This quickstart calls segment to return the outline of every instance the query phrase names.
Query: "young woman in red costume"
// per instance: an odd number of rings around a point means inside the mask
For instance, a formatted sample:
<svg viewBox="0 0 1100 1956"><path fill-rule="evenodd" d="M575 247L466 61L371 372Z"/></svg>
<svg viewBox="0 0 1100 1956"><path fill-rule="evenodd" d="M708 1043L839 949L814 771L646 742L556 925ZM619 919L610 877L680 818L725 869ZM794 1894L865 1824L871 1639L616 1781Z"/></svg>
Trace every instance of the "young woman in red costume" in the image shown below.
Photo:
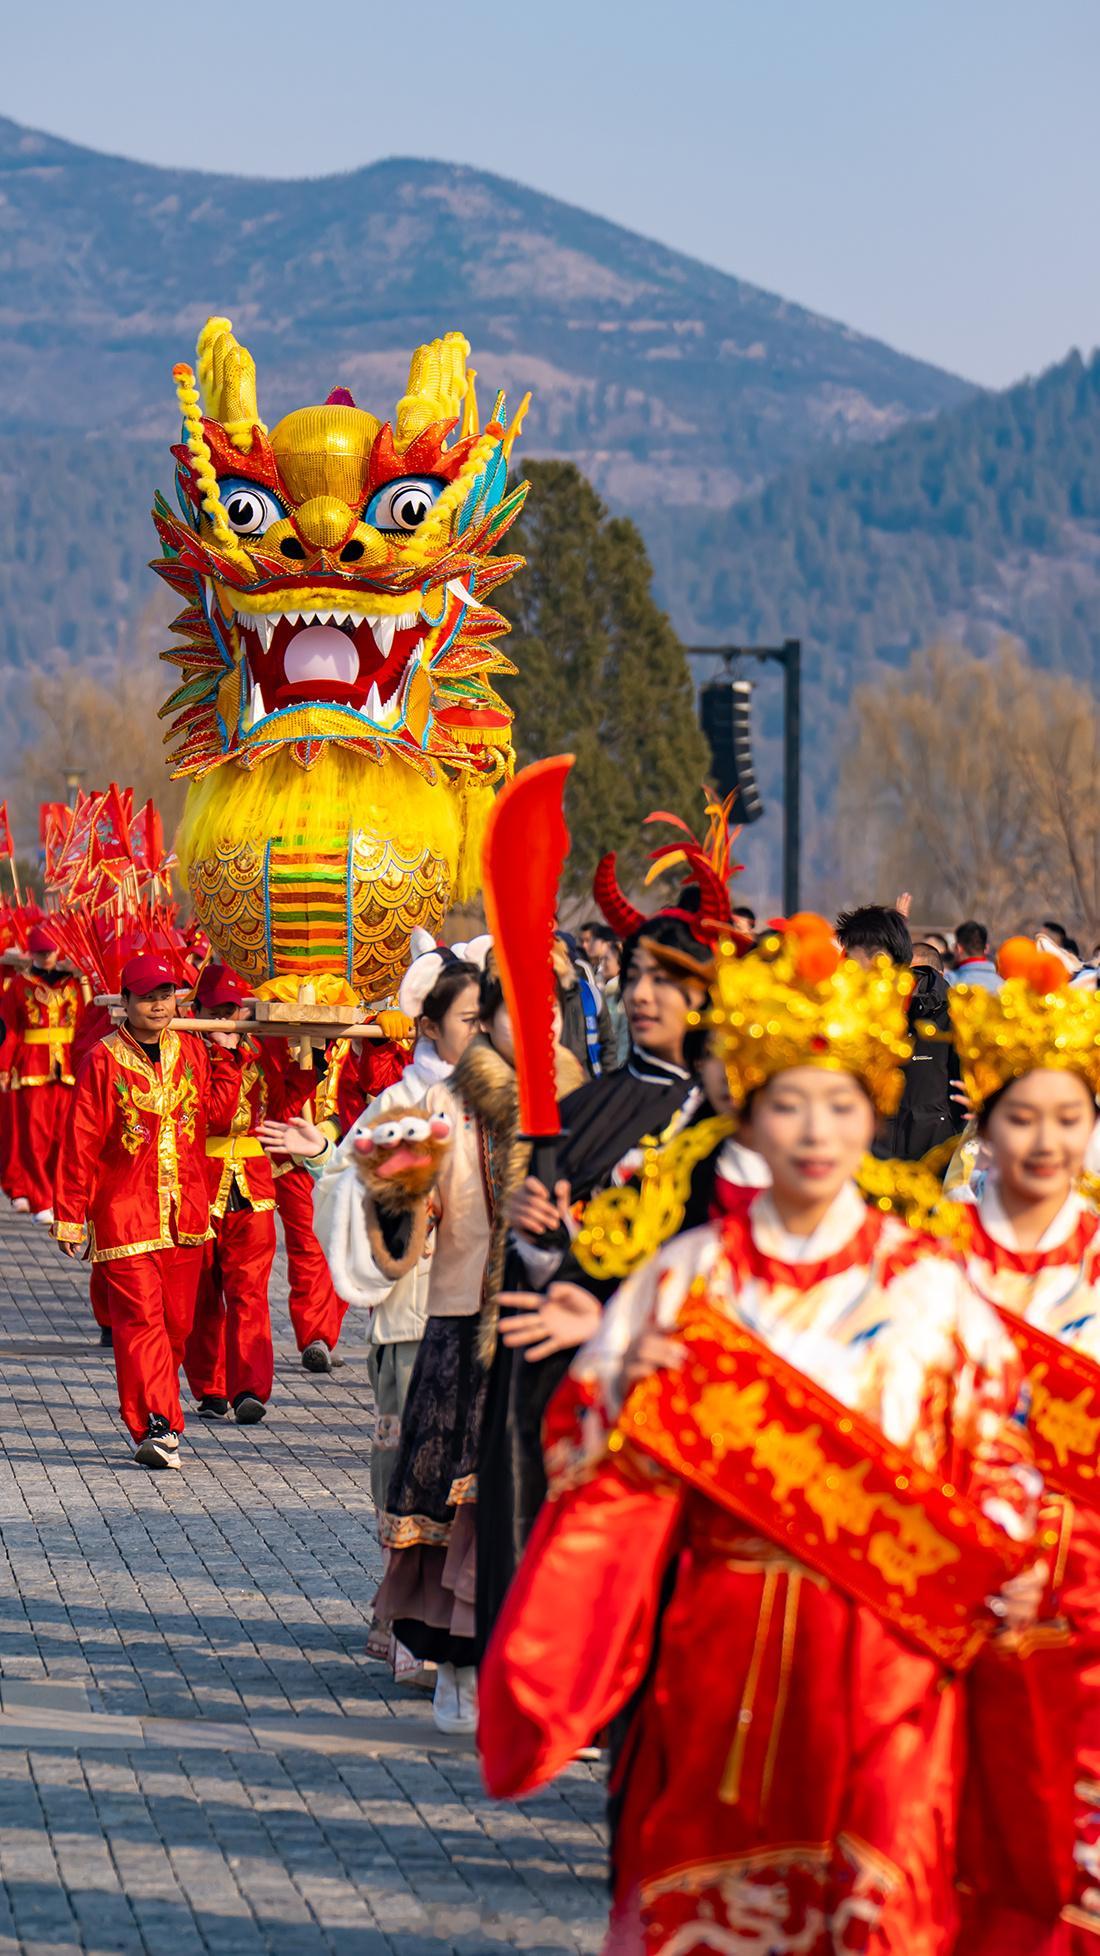
<svg viewBox="0 0 1100 1956"><path fill-rule="evenodd" d="M1095 1364L1100 1363L1100 1218L1080 1190L1087 1149L1095 1127L1100 1086L1100 1007L1096 994L1069 989L1065 967L1024 938L1004 945L998 965L1006 981L999 993L962 986L952 989L950 1005L955 1044L989 1164L966 1192L965 1261L970 1284L1016 1331L1032 1374L1032 1425L1038 1450L1060 1411L1062 1451L1045 1464L1062 1545L1053 1570L1054 1604L1072 1632L1077 1707L1070 1710L1075 1788L1059 1786L1056 1766L1062 1745L1057 1738L1032 1750L1039 1766L1032 1787L1023 1783L1018 1709L995 1754L1017 1768L1000 1845L987 1853L983 1891L958 1950L965 1956L1100 1956L1100 1487L1093 1498L1089 1482L1100 1431L1100 1375L1092 1388L1088 1365L1057 1389L1049 1359L1036 1348L1043 1334ZM1015 1871L1031 1859L1040 1834L1060 1835L1074 1834L1075 1850L1069 1897L1059 1921L1056 1902L1047 1920L1003 1905ZM1086 1479L1062 1480L1077 1447L1086 1450ZM994 1695L1008 1721L1011 1705L1003 1685Z"/></svg>
<svg viewBox="0 0 1100 1956"><path fill-rule="evenodd" d="M730 1399L686 1367L686 1347L701 1309L787 1381L788 1401L763 1435L782 1474L820 1430L793 1409L801 1385L824 1388L850 1432L849 1408L862 1415L867 1446L900 1450L974 1516L977 1537L1022 1560L1034 1526L1035 1477L1016 1416L1021 1368L995 1313L973 1296L954 1260L893 1217L866 1207L853 1182L880 1113L897 1104L908 1047L904 1007L908 978L882 960L869 972L842 960L822 919L799 919L747 959L718 958L714 1023L747 1143L764 1158L774 1181L725 1218L675 1237L611 1299L600 1332L579 1355L546 1421L550 1496L508 1596L480 1675L479 1745L490 1791L514 1798L545 1782L633 1700L617 1770L613 1905L605 1956L822 1956L855 1951L940 1956L953 1941L951 1835L957 1779L958 1695L941 1663L896 1633L887 1617L798 1559L799 1538L777 1519L775 1538L705 1495L680 1467L630 1444L639 1402L622 1403L635 1378L677 1394L715 1451L754 1481L733 1429L755 1419L764 1383ZM1001 1590L1008 1622L1030 1615L1039 1583L1024 1575ZM870 1524L851 1552L866 1567L882 1539ZM660 1440L674 1455L686 1436L669 1413Z"/></svg>

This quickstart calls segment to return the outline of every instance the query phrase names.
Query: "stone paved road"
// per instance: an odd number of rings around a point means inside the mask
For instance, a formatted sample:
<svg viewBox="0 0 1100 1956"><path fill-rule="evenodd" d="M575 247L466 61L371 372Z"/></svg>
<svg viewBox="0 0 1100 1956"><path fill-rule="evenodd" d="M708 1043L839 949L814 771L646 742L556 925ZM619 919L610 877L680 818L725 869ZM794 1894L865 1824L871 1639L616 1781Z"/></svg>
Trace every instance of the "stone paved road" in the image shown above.
<svg viewBox="0 0 1100 1956"><path fill-rule="evenodd" d="M253 1429L190 1423L183 1474L153 1476L129 1465L108 1356L95 1346L84 1268L65 1263L41 1228L6 1211L0 1218L0 1956L322 1956L477 1956L497 1950L597 1952L605 1916L603 1790L593 1770L575 1765L548 1792L518 1808L494 1806L483 1794L471 1741L436 1735L424 1694L399 1686L361 1654L379 1564L368 1475L371 1404L364 1366L352 1342L344 1370L317 1381L299 1369L278 1285L276 1388L268 1423Z"/></svg>

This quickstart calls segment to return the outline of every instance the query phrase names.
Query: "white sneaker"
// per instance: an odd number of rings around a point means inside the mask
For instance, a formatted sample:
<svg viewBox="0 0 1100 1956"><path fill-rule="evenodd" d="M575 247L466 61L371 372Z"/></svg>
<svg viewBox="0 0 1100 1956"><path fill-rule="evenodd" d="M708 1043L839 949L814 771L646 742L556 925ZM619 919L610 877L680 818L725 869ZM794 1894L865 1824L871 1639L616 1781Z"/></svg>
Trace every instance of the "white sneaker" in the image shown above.
<svg viewBox="0 0 1100 1956"><path fill-rule="evenodd" d="M433 1720L438 1730L450 1732L455 1729L454 1722L458 1715L458 1693L455 1666L442 1662L438 1667L432 1703Z"/></svg>
<svg viewBox="0 0 1100 1956"><path fill-rule="evenodd" d="M477 1727L476 1697L471 1698L471 1690L476 1691L476 1673L471 1667L458 1670L452 1664L440 1664L437 1673L432 1709L434 1722L438 1730L446 1734L473 1733ZM465 1693L463 1687L464 1679L466 1683Z"/></svg>
<svg viewBox="0 0 1100 1956"><path fill-rule="evenodd" d="M475 1667L457 1667L456 1673L458 1692L458 1704L460 1723L457 1729L476 1733L478 1723L477 1672Z"/></svg>
<svg viewBox="0 0 1100 1956"><path fill-rule="evenodd" d="M30 1214L30 1201L25 1197L20 1196L14 1199L12 1203L13 1210L17 1213L24 1214Z"/></svg>
<svg viewBox="0 0 1100 1956"><path fill-rule="evenodd" d="M54 1221L54 1211L50 1208L46 1208L34 1213L33 1219L38 1223L51 1226Z"/></svg>
<svg viewBox="0 0 1100 1956"><path fill-rule="evenodd" d="M156 1470L179 1470L181 1465L178 1436L170 1429L166 1420L162 1416L152 1415L146 1434L136 1446L133 1455L135 1462L145 1467Z"/></svg>

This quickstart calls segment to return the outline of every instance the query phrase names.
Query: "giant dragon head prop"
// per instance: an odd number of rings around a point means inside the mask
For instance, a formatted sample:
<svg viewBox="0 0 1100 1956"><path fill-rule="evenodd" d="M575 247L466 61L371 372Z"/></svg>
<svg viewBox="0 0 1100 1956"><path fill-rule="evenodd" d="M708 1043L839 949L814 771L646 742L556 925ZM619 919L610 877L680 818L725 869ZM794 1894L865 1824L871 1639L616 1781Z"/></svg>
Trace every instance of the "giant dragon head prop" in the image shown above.
<svg viewBox="0 0 1100 1956"><path fill-rule="evenodd" d="M255 364L225 319L211 319L198 338L197 367L173 370L184 429L175 453L178 514L159 496L153 512L165 555L155 567L187 602L173 629L184 642L164 657L181 669L181 681L161 711L172 719L173 772L193 780L178 847L199 913L223 957L254 982L329 974L370 998L390 990L416 923L436 927L450 899L465 892L492 788L512 771L511 714L491 680L515 669L492 644L507 622L485 600L522 560L491 553L522 507L527 485L507 491L508 459L525 407L505 426L503 395L481 429L467 342L456 333L418 349L392 421L380 421L338 387L321 406L299 407L269 430L259 416Z"/></svg>

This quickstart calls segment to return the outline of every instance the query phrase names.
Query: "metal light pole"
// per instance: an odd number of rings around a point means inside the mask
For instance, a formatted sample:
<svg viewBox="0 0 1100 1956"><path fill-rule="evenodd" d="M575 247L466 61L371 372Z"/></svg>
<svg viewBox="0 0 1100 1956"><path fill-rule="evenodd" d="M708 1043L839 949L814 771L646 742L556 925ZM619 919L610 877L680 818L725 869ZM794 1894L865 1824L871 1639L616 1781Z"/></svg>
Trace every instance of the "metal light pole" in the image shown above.
<svg viewBox="0 0 1100 1956"><path fill-rule="evenodd" d="M693 646L685 648L691 656L721 658L729 670L739 658L782 665L784 678L783 716L784 726L783 906L786 915L793 915L800 907L801 797L801 642L796 639L786 639L781 646Z"/></svg>

